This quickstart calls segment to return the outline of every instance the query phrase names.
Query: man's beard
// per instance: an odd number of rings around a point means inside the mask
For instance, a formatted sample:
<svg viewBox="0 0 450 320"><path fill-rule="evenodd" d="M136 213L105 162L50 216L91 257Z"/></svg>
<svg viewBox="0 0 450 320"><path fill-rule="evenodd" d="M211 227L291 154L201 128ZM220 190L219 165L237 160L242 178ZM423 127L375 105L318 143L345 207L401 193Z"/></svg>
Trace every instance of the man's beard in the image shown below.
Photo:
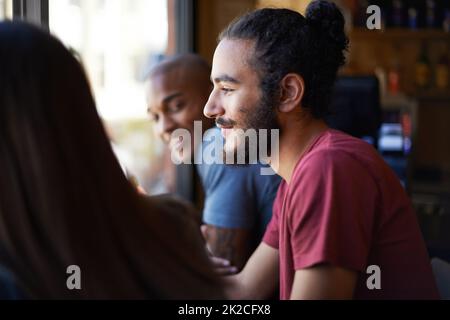
<svg viewBox="0 0 450 320"><path fill-rule="evenodd" d="M230 153L232 153L233 164L238 165L246 165L261 162L260 158L261 154L260 149L265 147L265 154L269 157L271 156L272 146L272 130L278 130L280 133L280 126L274 108L275 103L270 97L264 96L252 107L247 109L251 111L245 114L245 117L242 122L243 124L241 129L245 132L252 130L256 131L257 143L256 145L249 145L253 142L247 136L244 141L240 141L240 146L236 146L233 150L228 152L224 152L224 158L225 164L230 157ZM239 155L239 151L244 151L243 154L244 160ZM218 124L221 124L221 120L218 118ZM266 130L264 135L260 130ZM273 142L278 143L278 140Z"/></svg>

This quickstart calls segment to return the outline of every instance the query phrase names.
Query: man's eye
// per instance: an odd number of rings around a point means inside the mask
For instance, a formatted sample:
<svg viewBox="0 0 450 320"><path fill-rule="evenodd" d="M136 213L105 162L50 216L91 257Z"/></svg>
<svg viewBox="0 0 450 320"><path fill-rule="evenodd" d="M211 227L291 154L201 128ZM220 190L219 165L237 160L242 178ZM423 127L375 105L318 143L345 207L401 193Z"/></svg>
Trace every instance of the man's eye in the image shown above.
<svg viewBox="0 0 450 320"><path fill-rule="evenodd" d="M224 93L229 93L235 91L232 89L223 87L222 89L221 87L221 91L226 92Z"/></svg>
<svg viewBox="0 0 450 320"><path fill-rule="evenodd" d="M150 117L151 121L158 122L159 118L160 117L156 114L150 114Z"/></svg>
<svg viewBox="0 0 450 320"><path fill-rule="evenodd" d="M179 111L183 109L185 105L184 103L177 103L172 105L168 108L168 110L169 112L174 113Z"/></svg>

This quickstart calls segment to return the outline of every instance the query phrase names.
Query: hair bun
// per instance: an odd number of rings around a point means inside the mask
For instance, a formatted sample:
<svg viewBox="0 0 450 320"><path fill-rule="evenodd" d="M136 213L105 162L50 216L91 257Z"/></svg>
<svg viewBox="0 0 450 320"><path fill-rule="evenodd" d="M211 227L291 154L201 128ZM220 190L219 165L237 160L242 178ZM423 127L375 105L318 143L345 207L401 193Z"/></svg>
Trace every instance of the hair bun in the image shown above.
<svg viewBox="0 0 450 320"><path fill-rule="evenodd" d="M339 8L333 3L326 1L321 0L317 0L310 3L306 11L306 18L309 24L314 27L318 29L322 32L326 32L333 40L343 47L347 47L348 41L347 37L345 34L345 20L343 15Z"/></svg>

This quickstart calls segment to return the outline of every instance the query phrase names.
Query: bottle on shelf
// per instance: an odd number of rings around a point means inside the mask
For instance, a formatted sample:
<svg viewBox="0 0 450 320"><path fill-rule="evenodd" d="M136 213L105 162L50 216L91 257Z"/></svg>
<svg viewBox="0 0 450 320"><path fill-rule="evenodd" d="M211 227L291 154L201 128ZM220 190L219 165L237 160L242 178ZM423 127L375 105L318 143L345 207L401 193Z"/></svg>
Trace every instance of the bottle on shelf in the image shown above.
<svg viewBox="0 0 450 320"><path fill-rule="evenodd" d="M436 67L435 74L435 84L438 89L447 89L449 88L450 80L450 61L448 55L448 49L446 49L443 53L438 60Z"/></svg>
<svg viewBox="0 0 450 320"><path fill-rule="evenodd" d="M392 18L392 25L395 27L402 27L405 25L404 20L404 1L400 0L393 0L392 5L392 15L391 20Z"/></svg>
<svg viewBox="0 0 450 320"><path fill-rule="evenodd" d="M380 96L382 100L386 97L387 93L387 82L388 84L386 72L383 67L379 66L377 66L374 71L375 76L378 78L380 89Z"/></svg>
<svg viewBox="0 0 450 320"><path fill-rule="evenodd" d="M418 27L418 10L415 6L411 6L408 10L408 27L413 30L416 30Z"/></svg>
<svg viewBox="0 0 450 320"><path fill-rule="evenodd" d="M444 13L443 26L443 30L446 32L450 33L450 8L446 9L445 9Z"/></svg>
<svg viewBox="0 0 450 320"><path fill-rule="evenodd" d="M401 89L401 76L399 61L398 57L394 57L394 58L391 62L390 69L389 67L388 73L388 77L387 81L388 87L388 93L391 95L396 95L400 93Z"/></svg>
<svg viewBox="0 0 450 320"><path fill-rule="evenodd" d="M354 8L353 9L353 17L354 25L355 27L359 27L366 28L367 19L368 17L367 13L367 9L370 5L375 4L379 5L378 4L377 2L366 0L356 0L356 4L352 5L349 6ZM348 0L346 0L351 4L353 2Z"/></svg>
<svg viewBox="0 0 450 320"><path fill-rule="evenodd" d="M430 61L428 56L426 43L423 43L422 46L421 51L416 62L415 71L415 84L418 89L428 89L430 86L430 82L431 70Z"/></svg>
<svg viewBox="0 0 450 320"><path fill-rule="evenodd" d="M437 18L436 5L436 1L434 0L426 0L426 27L431 28L435 28L437 24Z"/></svg>

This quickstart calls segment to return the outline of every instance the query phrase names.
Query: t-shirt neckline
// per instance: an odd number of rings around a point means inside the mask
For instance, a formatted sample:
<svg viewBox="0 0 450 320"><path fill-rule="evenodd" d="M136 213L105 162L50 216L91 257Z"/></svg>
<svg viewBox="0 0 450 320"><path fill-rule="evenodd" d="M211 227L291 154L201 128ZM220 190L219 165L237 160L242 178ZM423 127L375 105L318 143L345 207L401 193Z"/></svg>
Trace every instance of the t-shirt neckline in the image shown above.
<svg viewBox="0 0 450 320"><path fill-rule="evenodd" d="M298 168L304 159L312 150L316 145L319 140L326 134L334 130L330 128L329 128L318 134L313 138L310 141L307 147L303 153L298 160L293 170L291 181L291 183L293 179ZM289 189L289 184L285 181L284 181L286 184Z"/></svg>

